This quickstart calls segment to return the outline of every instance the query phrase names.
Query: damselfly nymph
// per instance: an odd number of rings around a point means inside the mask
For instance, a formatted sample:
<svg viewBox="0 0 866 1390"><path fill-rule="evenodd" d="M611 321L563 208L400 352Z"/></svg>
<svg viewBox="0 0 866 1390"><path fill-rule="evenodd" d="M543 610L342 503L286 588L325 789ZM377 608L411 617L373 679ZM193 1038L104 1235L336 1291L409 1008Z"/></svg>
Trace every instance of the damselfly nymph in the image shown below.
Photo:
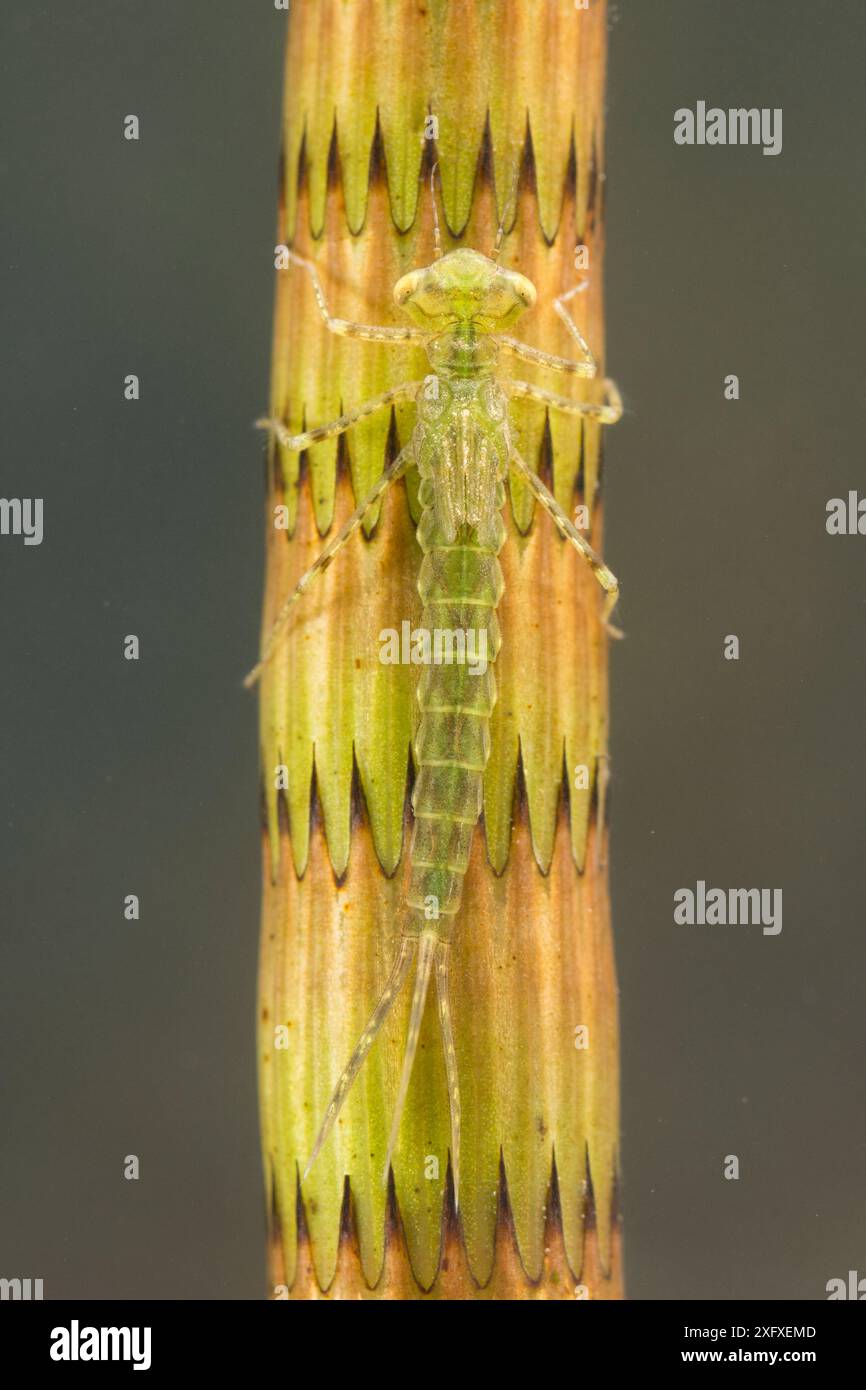
<svg viewBox="0 0 866 1390"><path fill-rule="evenodd" d="M449 946L458 927L462 892L472 841L482 810L482 781L490 750L490 720L497 696L493 664L502 642L496 612L505 587L498 556L506 537L503 513L509 468L517 472L562 535L586 560L603 591L602 620L606 626L618 596L618 582L516 449L509 421L509 400L526 397L559 412L614 424L623 411L615 383L605 379L598 403L579 402L500 372L502 358L514 358L561 373L594 379L596 361L566 304L582 285L560 296L554 307L579 350L573 359L534 349L505 332L537 299L531 281L475 250L461 247L402 277L394 288L394 300L413 322L405 327L366 325L332 317L314 264L290 252L290 262L309 275L323 322L332 333L378 343L424 345L431 369L425 380L402 383L323 426L293 436L276 418L257 422L274 433L284 448L295 452L351 429L357 422L399 400L414 396L418 419L411 439L285 599L246 685L253 685L278 648L295 604L359 528L390 485L415 465L420 475L418 541L423 556L418 577L425 629L480 633L487 657L482 669L465 661L425 665L417 686L420 720L413 747L416 767L408 885L399 947L388 982L335 1088L304 1173L305 1178L327 1138L368 1053L416 961L410 1020L384 1171L386 1182L412 1071L429 984L435 975L451 1117L451 1160L455 1205L459 1202L461 1108L449 993Z"/></svg>

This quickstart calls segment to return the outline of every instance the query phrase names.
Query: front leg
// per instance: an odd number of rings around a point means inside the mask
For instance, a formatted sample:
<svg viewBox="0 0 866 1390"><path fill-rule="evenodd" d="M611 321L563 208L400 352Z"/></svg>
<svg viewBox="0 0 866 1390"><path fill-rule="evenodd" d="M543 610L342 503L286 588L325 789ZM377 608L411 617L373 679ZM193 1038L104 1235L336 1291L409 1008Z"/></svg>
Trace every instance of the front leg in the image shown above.
<svg viewBox="0 0 866 1390"><path fill-rule="evenodd" d="M553 371L591 379L597 376L597 365L595 357L576 321L566 306L571 299L588 288L589 280L584 280L552 301L554 310L577 345L581 355L579 359L569 358L537 349L509 336L500 336L496 339L500 345L520 358Z"/></svg>
<svg viewBox="0 0 866 1390"><path fill-rule="evenodd" d="M575 296L588 288L589 280L585 279L570 290L557 297L554 301L554 310L561 319L570 335L578 345L584 360L588 360L595 364L594 356L570 311L565 306Z"/></svg>
<svg viewBox="0 0 866 1390"><path fill-rule="evenodd" d="M334 317L330 312L317 270L313 263L288 249L288 257L291 263L304 270L310 277L319 312L327 329L336 335L370 341L397 344L416 344L425 342L426 335L419 329L406 326L395 327L376 325L367 325Z"/></svg>
<svg viewBox="0 0 866 1390"><path fill-rule="evenodd" d="M581 361L563 357L535 348L508 335L497 335L495 340L500 346L521 359L542 367L563 373L591 379L597 375L597 369L595 359L590 349L586 346L586 357Z"/></svg>

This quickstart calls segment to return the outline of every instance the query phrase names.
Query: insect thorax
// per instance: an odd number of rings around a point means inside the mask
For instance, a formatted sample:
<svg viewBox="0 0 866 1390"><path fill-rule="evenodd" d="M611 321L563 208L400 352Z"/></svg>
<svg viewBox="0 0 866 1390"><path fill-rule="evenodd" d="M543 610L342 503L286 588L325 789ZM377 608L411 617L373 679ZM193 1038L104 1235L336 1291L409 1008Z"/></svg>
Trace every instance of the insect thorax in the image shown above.
<svg viewBox="0 0 866 1390"><path fill-rule="evenodd" d="M511 446L505 396L492 377L459 378L434 375L426 379L417 398L418 420L413 440L416 461L422 482L421 505L433 507L443 541L453 542L457 529L467 525L476 529L482 542L490 534L502 504L502 480L506 477Z"/></svg>

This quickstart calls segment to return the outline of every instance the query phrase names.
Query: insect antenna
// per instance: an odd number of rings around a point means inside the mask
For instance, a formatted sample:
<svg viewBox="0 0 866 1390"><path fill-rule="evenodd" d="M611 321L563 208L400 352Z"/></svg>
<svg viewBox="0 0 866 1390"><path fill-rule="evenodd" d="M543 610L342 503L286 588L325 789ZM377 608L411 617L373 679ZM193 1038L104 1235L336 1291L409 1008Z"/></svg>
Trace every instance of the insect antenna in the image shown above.
<svg viewBox="0 0 866 1390"><path fill-rule="evenodd" d="M415 950L415 939L407 936L402 936L399 953L388 980L376 1006L337 1084L327 1110L301 1181L305 1181L336 1120L354 1081L364 1062L376 1037L389 1013L402 987Z"/></svg>
<svg viewBox="0 0 866 1390"><path fill-rule="evenodd" d="M387 1183L392 1156L396 1143L417 1047L431 972L438 939L432 932L423 932L420 937L413 997L400 1083L393 1118L383 1176L383 1181Z"/></svg>
<svg viewBox="0 0 866 1390"><path fill-rule="evenodd" d="M433 164L430 174L430 187L434 226L434 259L440 259L443 254L441 233L435 189L435 177L438 166L438 159Z"/></svg>
<svg viewBox="0 0 866 1390"><path fill-rule="evenodd" d="M522 156L518 163L509 200L505 203L498 228L491 259L498 262L502 248L506 222L510 208L516 213L518 187L522 171Z"/></svg>

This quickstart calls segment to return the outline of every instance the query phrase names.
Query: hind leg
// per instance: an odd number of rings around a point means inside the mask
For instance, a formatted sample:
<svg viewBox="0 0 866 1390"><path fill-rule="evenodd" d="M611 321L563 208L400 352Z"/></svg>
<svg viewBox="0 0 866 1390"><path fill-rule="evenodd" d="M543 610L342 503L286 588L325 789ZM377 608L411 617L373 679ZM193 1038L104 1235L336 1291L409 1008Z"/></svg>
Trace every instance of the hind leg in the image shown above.
<svg viewBox="0 0 866 1390"><path fill-rule="evenodd" d="M412 449L408 445L384 472L372 489L351 515L341 529L323 549L312 565L301 577L284 602L278 613L264 646L260 660L244 679L243 685L249 689L259 680L267 664L273 655L277 643L289 620L294 604L302 597L316 577L328 568L335 556L360 527L368 513L391 484L407 471L413 461Z"/></svg>

